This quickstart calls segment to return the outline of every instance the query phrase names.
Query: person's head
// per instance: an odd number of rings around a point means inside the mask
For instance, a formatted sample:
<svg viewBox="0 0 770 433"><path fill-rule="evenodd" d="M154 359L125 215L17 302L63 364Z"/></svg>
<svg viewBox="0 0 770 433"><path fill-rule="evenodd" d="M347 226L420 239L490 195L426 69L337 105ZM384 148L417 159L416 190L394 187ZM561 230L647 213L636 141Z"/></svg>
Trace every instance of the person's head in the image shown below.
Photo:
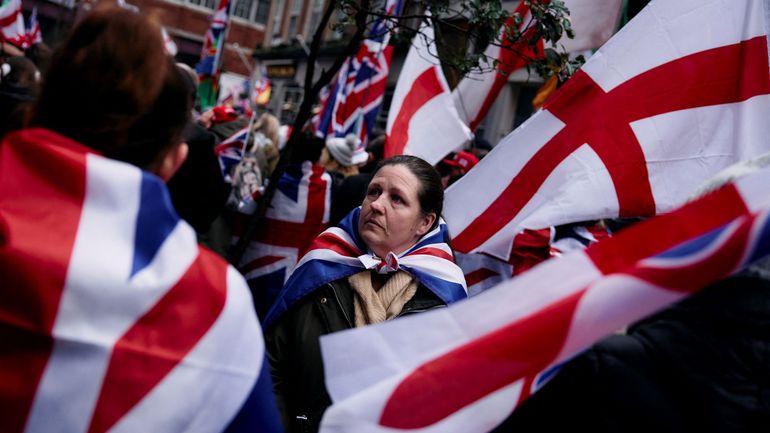
<svg viewBox="0 0 770 433"><path fill-rule="evenodd" d="M361 140L354 134L349 134L345 137L331 137L326 139L326 146L322 154L320 163L330 172L337 172L346 177L358 174L358 166L366 162L368 156L362 145Z"/></svg>
<svg viewBox="0 0 770 433"><path fill-rule="evenodd" d="M451 157L442 161L443 168L442 179L442 184L445 188L457 181L463 176L479 162L479 160L473 153L466 151L459 151Z"/></svg>
<svg viewBox="0 0 770 433"><path fill-rule="evenodd" d="M298 164L308 160L314 164L318 162L325 144L324 140L313 133L309 131L302 131L300 139L291 151L291 163Z"/></svg>
<svg viewBox="0 0 770 433"><path fill-rule="evenodd" d="M50 129L102 153L108 157L130 163L168 179L185 158L187 149L182 142L182 134L190 116L189 92L183 78L171 58L166 55L158 24L141 15L116 7L100 7L83 19L54 54L38 100L33 110L31 125Z"/></svg>
<svg viewBox="0 0 770 433"><path fill-rule="evenodd" d="M278 146L279 138L279 133L280 123L276 116L269 113L262 113L254 124L254 132L262 132L271 142L274 146Z"/></svg>
<svg viewBox="0 0 770 433"><path fill-rule="evenodd" d="M444 194L439 176L434 167L418 157L401 155L383 160L374 172L362 204L358 227L361 238L376 255L383 258L390 252L398 254L406 250L437 225L443 208Z"/></svg>

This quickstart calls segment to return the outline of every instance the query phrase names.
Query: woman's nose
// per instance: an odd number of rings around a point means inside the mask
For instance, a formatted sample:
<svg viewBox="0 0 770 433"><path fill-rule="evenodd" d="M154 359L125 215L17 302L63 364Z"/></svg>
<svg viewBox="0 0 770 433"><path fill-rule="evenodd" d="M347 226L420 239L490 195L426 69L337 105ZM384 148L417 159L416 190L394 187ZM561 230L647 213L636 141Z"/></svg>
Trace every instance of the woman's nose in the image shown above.
<svg viewBox="0 0 770 433"><path fill-rule="evenodd" d="M384 210L384 195L381 195L375 199L371 204L372 209L377 211L378 212L382 213Z"/></svg>

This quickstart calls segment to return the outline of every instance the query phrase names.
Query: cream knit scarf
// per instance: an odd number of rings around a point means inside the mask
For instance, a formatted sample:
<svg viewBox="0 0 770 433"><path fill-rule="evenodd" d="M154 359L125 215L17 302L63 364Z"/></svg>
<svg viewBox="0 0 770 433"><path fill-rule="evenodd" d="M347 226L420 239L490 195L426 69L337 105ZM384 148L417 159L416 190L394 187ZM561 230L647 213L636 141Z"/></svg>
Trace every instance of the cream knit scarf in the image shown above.
<svg viewBox="0 0 770 433"><path fill-rule="evenodd" d="M413 297L416 292L418 284L411 275L404 271L400 270L391 275L379 290L375 291L372 284L370 271L366 270L349 276L348 281L354 293L355 325L357 327L383 322L396 316L400 313L406 303Z"/></svg>

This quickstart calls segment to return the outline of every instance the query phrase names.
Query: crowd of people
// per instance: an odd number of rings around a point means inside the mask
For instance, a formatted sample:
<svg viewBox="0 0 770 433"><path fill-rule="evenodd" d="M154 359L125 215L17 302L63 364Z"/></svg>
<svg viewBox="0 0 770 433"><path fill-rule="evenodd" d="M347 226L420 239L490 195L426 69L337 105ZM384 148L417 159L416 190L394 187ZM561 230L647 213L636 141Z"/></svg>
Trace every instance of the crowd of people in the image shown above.
<svg viewBox="0 0 770 433"><path fill-rule="evenodd" d="M177 64L161 49L160 31L151 36L151 20L124 10L102 9L84 18L54 55L43 46L3 60L0 87L0 135L4 148L23 146L55 154L59 147L82 149L137 168L166 182L173 209L196 231L199 241L227 259L239 219L252 213L274 170L283 170L287 179L300 178L303 166L315 167L329 179L330 201L327 219L313 228L315 233L285 285L265 299L257 286L251 288L263 327L275 394L285 429L294 432L316 431L331 400L325 388L319 340L321 335L441 308L468 296L463 271L455 263L450 237L442 220L444 190L473 168L492 147L480 138L433 166L414 156L383 158L384 136L373 137L365 145L356 135L322 139L304 130L285 168L278 165L287 134L272 113L242 113L231 107L217 106L201 113L195 110L197 76L187 65ZM750 431L756 426L770 426L770 377L764 367L768 358L767 264L762 264L711 288L707 292L603 342L576 358L550 383L528 401L499 428L500 432L584 426L603 431ZM4 292L20 290L33 283L14 276L17 257L32 253L16 247L14 225L1 223L0 232L0 275ZM215 148L246 128L241 159L224 174ZM58 167L45 165L49 158L43 153L30 156L29 165L55 172ZM28 188L0 172L0 193L11 188ZM47 200L30 186L25 207ZM0 223L7 220L8 200L0 195ZM37 220L42 230L56 219ZM122 34L139 35L125 45ZM1 395L0 401L10 401L14 395ZM730 296L739 287L745 296ZM0 170L8 163L0 158Z"/></svg>

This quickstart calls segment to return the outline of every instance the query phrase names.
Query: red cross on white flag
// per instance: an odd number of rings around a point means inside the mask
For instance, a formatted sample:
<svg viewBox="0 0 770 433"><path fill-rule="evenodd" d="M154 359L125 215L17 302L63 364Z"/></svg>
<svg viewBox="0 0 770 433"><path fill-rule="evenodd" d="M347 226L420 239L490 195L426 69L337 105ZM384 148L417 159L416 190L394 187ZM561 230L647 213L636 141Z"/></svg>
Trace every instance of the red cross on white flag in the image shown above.
<svg viewBox="0 0 770 433"><path fill-rule="evenodd" d="M453 246L461 252L485 252L504 259L509 255L512 237L524 228L536 228L608 217L647 216L666 211L682 203L698 184L729 164L770 151L770 111L768 59L764 1L723 2L719 1L653 2L605 45L557 92L543 109L508 136L466 176L447 191L445 216L454 237Z"/></svg>
<svg viewBox="0 0 770 433"><path fill-rule="evenodd" d="M400 74L390 107L386 130L385 157L403 154L418 156L435 165L448 153L461 147L471 139L470 130L461 120L452 100L451 94L437 57L433 28L429 25L424 23L415 37Z"/></svg>

